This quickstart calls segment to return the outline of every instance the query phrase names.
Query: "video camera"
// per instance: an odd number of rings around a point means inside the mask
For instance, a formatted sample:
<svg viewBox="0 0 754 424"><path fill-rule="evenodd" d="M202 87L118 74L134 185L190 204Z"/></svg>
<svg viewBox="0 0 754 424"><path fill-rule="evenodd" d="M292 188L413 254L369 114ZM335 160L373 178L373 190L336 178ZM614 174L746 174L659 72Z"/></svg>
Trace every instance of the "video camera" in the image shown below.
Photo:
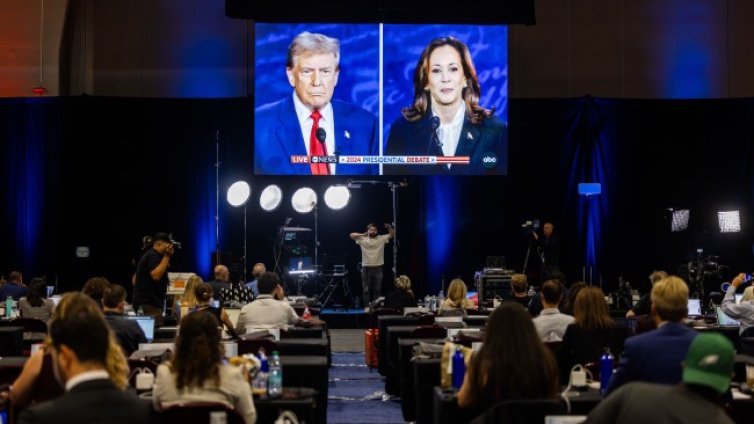
<svg viewBox="0 0 754 424"><path fill-rule="evenodd" d="M171 232L168 236L173 247L178 250L182 248L182 243L175 240Z"/></svg>

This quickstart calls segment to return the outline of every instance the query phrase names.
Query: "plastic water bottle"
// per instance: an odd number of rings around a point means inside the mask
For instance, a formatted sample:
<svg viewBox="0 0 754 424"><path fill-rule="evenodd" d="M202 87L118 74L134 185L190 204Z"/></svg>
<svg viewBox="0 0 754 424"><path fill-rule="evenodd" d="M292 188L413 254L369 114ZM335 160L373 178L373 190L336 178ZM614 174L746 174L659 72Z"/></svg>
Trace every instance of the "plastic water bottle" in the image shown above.
<svg viewBox="0 0 754 424"><path fill-rule="evenodd" d="M444 300L444 292L445 291L441 290L440 291L437 298L438 307L438 309L440 305L441 305Z"/></svg>
<svg viewBox="0 0 754 424"><path fill-rule="evenodd" d="M462 385L464 379L465 371L465 366L464 357L461 346L457 346L454 354L452 358L452 387L459 390Z"/></svg>
<svg viewBox="0 0 754 424"><path fill-rule="evenodd" d="M13 298L10 296L8 296L5 301L5 315L7 319L11 319L12 318L13 310Z"/></svg>
<svg viewBox="0 0 754 424"><path fill-rule="evenodd" d="M607 394L607 389L611 378L613 373L613 369L614 357L610 352L609 348L605 348L605 352L603 354L600 359L600 392L603 396Z"/></svg>
<svg viewBox="0 0 754 424"><path fill-rule="evenodd" d="M307 321L311 320L312 319L312 315L310 310L307 305L304 310L302 316L303 319Z"/></svg>
<svg viewBox="0 0 754 424"><path fill-rule="evenodd" d="M282 395L283 383L283 378L282 369L278 352L274 351L271 359L269 365L268 388L268 397L276 397Z"/></svg>

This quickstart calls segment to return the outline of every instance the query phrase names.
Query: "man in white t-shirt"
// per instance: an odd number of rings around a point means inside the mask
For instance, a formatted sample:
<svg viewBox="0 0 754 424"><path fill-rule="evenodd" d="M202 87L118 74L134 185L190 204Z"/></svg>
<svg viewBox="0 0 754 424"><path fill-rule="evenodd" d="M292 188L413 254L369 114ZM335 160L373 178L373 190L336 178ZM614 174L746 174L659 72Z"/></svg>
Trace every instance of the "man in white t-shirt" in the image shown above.
<svg viewBox="0 0 754 424"><path fill-rule="evenodd" d="M367 305L376 299L380 297L383 278L384 252L384 247L394 236L395 231L391 224L383 224L388 231L388 234L379 235L375 224L369 223L365 233L351 233L349 237L357 243L361 248L362 256L362 281L364 296L364 304Z"/></svg>

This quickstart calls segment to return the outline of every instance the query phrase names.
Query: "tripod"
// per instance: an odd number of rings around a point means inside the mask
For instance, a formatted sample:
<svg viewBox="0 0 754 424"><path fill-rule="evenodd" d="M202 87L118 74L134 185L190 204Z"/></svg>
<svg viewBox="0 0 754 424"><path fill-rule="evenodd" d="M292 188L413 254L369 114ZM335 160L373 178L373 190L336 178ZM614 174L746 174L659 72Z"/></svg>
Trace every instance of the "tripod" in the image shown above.
<svg viewBox="0 0 754 424"><path fill-rule="evenodd" d="M329 279L325 288L317 299L317 302L324 308L330 305L335 305L333 298L338 288L342 288L342 293L341 304L345 309L348 312L347 300L351 298L350 288L346 277L349 272L345 270L341 272L333 272L330 274L324 274L324 277Z"/></svg>

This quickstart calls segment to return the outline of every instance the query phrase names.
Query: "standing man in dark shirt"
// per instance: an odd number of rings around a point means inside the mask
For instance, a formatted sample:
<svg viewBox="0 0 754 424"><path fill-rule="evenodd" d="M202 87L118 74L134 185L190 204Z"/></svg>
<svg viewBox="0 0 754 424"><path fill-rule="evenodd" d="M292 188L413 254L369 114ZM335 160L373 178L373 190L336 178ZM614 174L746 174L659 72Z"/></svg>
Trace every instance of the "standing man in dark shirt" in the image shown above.
<svg viewBox="0 0 754 424"><path fill-rule="evenodd" d="M554 226L552 222L545 222L543 226L543 235L541 236L535 231L531 232L534 238L534 244L542 261L543 281L552 278L551 274L554 272L559 270L559 241L557 235L553 235Z"/></svg>
<svg viewBox="0 0 754 424"><path fill-rule="evenodd" d="M136 279L133 295L133 305L135 310L142 308L144 314L154 316L156 326L161 326L163 322L163 311L165 304L167 290L169 282L167 272L174 249L173 243L167 233L157 233L154 238L154 243L151 249L146 251L137 264Z"/></svg>
<svg viewBox="0 0 754 424"><path fill-rule="evenodd" d="M111 284L105 291L102 300L105 319L108 324L115 334L127 358L138 349L140 343L147 343L148 341L143 331L137 322L128 319L123 316L124 312L126 297L126 290L121 286L117 284Z"/></svg>

